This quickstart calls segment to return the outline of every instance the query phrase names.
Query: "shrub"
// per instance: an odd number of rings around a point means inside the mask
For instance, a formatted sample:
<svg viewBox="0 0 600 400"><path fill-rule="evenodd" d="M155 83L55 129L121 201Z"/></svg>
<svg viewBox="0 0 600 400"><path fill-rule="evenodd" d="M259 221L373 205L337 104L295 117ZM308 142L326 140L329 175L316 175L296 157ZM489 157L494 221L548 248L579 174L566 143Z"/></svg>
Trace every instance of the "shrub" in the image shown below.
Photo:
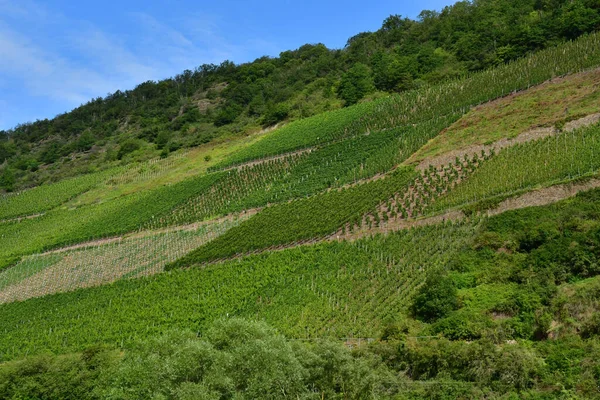
<svg viewBox="0 0 600 400"><path fill-rule="evenodd" d="M117 154L117 159L121 160L124 156L133 152L139 149L140 149L141 145L139 140L129 139L122 143Z"/></svg>
<svg viewBox="0 0 600 400"><path fill-rule="evenodd" d="M442 274L438 271L433 271L427 278L426 282L419 290L413 304L412 310L415 317L425 322L433 322L448 315L449 313L458 308L457 289L452 279Z"/></svg>

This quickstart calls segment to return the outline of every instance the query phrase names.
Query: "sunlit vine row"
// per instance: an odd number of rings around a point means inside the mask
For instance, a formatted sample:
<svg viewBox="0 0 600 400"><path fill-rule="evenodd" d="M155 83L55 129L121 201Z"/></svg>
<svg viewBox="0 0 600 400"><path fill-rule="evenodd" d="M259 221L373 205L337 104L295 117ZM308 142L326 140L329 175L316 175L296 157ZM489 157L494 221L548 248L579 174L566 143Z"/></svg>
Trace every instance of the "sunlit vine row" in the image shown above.
<svg viewBox="0 0 600 400"><path fill-rule="evenodd" d="M141 236L122 238L105 243L91 244L87 247L59 252L27 256L15 266L0 272L0 303L3 303L37 297L59 292L64 292L113 282L120 279L148 276L162 271L165 264L173 261L192 250L224 233L228 229L239 224L245 217L242 216L217 223L201 225L187 229L162 233L149 232Z"/></svg>
<svg viewBox="0 0 600 400"><path fill-rule="evenodd" d="M421 122L444 115L463 113L470 107L536 85L554 77L585 70L600 65L600 34L592 34L561 45L538 52L522 59L451 82L410 91L375 101L363 103L344 109L326 113L290 124L275 131L255 144L241 150L216 167L222 167L313 146L343 137L353 136Z"/></svg>
<svg viewBox="0 0 600 400"><path fill-rule="evenodd" d="M544 185L566 181L593 174L600 170L600 125L594 125L570 132L566 132L540 140L521 144L499 151L498 155L480 168L466 181L452 190L440 199L433 209L441 209L464 204L477 202L490 197L508 194L519 190L530 189L538 185Z"/></svg>

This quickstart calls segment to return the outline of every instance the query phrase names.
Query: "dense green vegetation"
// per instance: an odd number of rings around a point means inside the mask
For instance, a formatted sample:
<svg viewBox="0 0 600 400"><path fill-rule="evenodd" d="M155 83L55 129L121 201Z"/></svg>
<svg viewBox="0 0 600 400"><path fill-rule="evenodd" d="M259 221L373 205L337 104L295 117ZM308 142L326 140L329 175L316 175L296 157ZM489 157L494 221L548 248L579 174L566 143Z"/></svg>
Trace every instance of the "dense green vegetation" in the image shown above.
<svg viewBox="0 0 600 400"><path fill-rule="evenodd" d="M416 21L392 15L377 32L356 34L341 51L314 44L242 65L205 65L162 82L149 82L93 101L57 118L23 125L0 134L0 190L18 192L0 194L0 399L243 399L248 398L349 399L577 399L600 398L600 189L595 189L548 206L524 208L496 215L481 213L509 197L562 182L584 183L600 171L600 124L563 132L565 122L598 112L597 74L600 58L600 6L596 0L479 0L458 2L439 13L424 11ZM556 135L487 153L461 154L460 148L515 136L536 126L554 126ZM410 164L449 151L461 155L449 164L418 171ZM577 71L582 73L495 101L501 97ZM283 122L276 130L249 135ZM75 247L45 253L66 244Z"/></svg>
<svg viewBox="0 0 600 400"><path fill-rule="evenodd" d="M131 90L118 91L103 98L97 98L78 108L53 119L24 124L0 133L0 164L7 160L0 173L0 188L11 190L86 171L91 167L103 167L114 161L147 158L185 147L193 146L260 126L269 126L284 120L302 118L354 103L374 91L399 92L443 81L514 60L531 52L542 49L596 30L600 24L599 7L594 0L512 1L477 0L473 2L461 1L440 11L423 11L416 21L394 15L387 18L377 32L363 32L349 39L344 50L331 50L320 44L305 45L296 50L283 52L276 58L262 57L250 63L238 65L225 61L219 65L203 65L160 82L145 82Z"/></svg>
<svg viewBox="0 0 600 400"><path fill-rule="evenodd" d="M119 346L132 343L144 337L162 332L174 326L201 332L215 320L228 315L264 319L290 337L300 338L337 337L375 337L388 319L395 320L409 308L411 298L428 270L443 267L472 235L474 228L471 224L448 225L422 228L350 243L324 243L274 252L268 252L201 268L183 269L142 279L121 280L112 284L0 305L2 338L0 352L2 359L7 360L27 354L36 354L45 349L55 352L76 351L93 344L102 343Z"/></svg>
<svg viewBox="0 0 600 400"><path fill-rule="evenodd" d="M422 342L401 340L400 336L352 351L337 343L323 340L311 343L289 340L265 324L248 322L240 319L219 320L200 336L188 331L171 331L163 335L149 338L128 349L123 355L105 347L90 347L82 353L56 357L42 356L0 365L0 395L7 399L33 398L90 399L140 399L154 398L183 400L210 399L284 399L292 397L302 399L436 399L565 398L597 398L594 369L599 353L599 346L579 340L563 341L532 349L522 344L497 345L488 341L477 341L467 344L440 339ZM560 376L555 373L559 364L568 374ZM571 351L564 353L564 345L570 346Z"/></svg>
<svg viewBox="0 0 600 400"><path fill-rule="evenodd" d="M383 179L340 190L334 190L307 198L267 208L238 226L167 267L170 269L246 253L252 251L327 236L333 234L345 224L359 224L366 213L373 211L381 201L406 188L416 174L411 168L400 168Z"/></svg>
<svg viewBox="0 0 600 400"><path fill-rule="evenodd" d="M361 379L339 380L334 389L297 382L297 390L315 390L333 397L336 390L353 398L499 398L511 394L526 398L598 398L598 301L600 193L598 189L550 206L530 208L502 214L475 224L433 226L351 243L330 243L262 254L201 269L182 270L141 280L119 282L113 285L0 306L3 358L8 359L49 349L59 352L80 350L97 343L126 348L124 357L100 348L73 356L41 357L0 365L0 388L7 393L42 393L49 388L62 389L96 384L97 390L130 390L128 398L140 398L142 389L160 391L167 398L185 398L179 389L217 390L216 399L229 387L248 387L241 375L230 377L241 386L211 386L220 351L233 351L229 362L260 360L260 365L244 364L247 377L260 370L263 393L271 393L269 377L284 369L274 350L290 347L303 367L302 354L310 350L318 360L321 351L329 361L342 360L357 365L370 360L361 371L373 385L364 396L355 391ZM380 340L351 354L337 344L289 342L264 328L237 320L212 324L227 315L266 320L289 338L366 336ZM226 346L227 340L238 340L243 349L271 349L268 355L236 358L235 346ZM191 334L173 333L163 336L173 325L200 333L200 339ZM100 373L84 363L89 359L96 360ZM255 335L264 347L253 347ZM331 358L334 350L347 355ZM423 274L431 276L421 285ZM63 373L77 368L78 374Z"/></svg>

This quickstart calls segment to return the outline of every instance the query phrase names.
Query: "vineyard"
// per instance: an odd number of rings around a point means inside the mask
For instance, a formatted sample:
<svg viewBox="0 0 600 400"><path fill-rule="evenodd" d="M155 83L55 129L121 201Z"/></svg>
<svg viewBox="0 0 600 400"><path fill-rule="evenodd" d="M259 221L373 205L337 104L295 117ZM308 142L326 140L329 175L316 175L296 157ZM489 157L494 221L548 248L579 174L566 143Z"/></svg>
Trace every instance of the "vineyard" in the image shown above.
<svg viewBox="0 0 600 400"><path fill-rule="evenodd" d="M268 156L279 154L310 147L333 140L422 122L445 115L462 114L471 107L517 91L526 89L552 78L593 68L600 64L600 35L592 34L574 41L541 51L523 59L503 65L497 68L473 74L465 78L444 84L411 91L337 111L323 114L290 124L278 130L254 144L240 150L215 168L221 168Z"/></svg>
<svg viewBox="0 0 600 400"><path fill-rule="evenodd" d="M573 287L594 287L589 281L600 277L599 259L600 149L600 34L592 34L493 68L390 95L290 123L246 136L233 134L201 147L126 165L110 164L106 169L0 197L0 363L33 355L93 352L92 346L104 345L122 355L139 342L178 328L200 338L216 322L233 317L266 322L292 341L312 343L324 338L344 339L349 346L365 337L378 358L396 363L401 376L429 379L427 368L437 368L439 353L426 346L489 346L489 353L507 355L512 345L525 349L560 344L567 330L580 343L598 337L598 320L571 304ZM550 372L535 382L550 382L555 375ZM474 366L469 371L488 371L487 366ZM430 352L420 359L410 351ZM389 339L392 347L377 353ZM596 293L581 301L594 302Z"/></svg>
<svg viewBox="0 0 600 400"><path fill-rule="evenodd" d="M151 221L151 226L174 225L206 219L212 217L306 197L334 188L356 183L386 173L402 162L416 150L443 129L451 124L458 116L434 119L422 124L364 135L340 141L303 154L289 156L233 170L225 171L227 175L207 192L196 198L191 199L160 220Z"/></svg>
<svg viewBox="0 0 600 400"><path fill-rule="evenodd" d="M408 186L415 174L412 169L397 169L393 174L383 179L340 190L333 190L326 193L267 208L247 221L232 229L225 234L201 247L173 264L166 266L170 269L219 259L281 245L286 245L328 236L334 234L341 225L358 223L364 214L376 208L382 198L386 198Z"/></svg>
<svg viewBox="0 0 600 400"><path fill-rule="evenodd" d="M450 192L437 202L434 209L439 210L455 206L473 203L492 197L506 195L521 190L534 188L539 185L547 185L583 177L595 174L600 170L600 124L546 138L541 140L514 146L501 151L475 171L470 178Z"/></svg>
<svg viewBox="0 0 600 400"><path fill-rule="evenodd" d="M530 89L483 104L471 110L461 119L416 152L408 161L412 163L434 158L448 152L480 146L501 140L509 141L527 133L535 134L568 128L579 119L592 115L598 115L598 106L600 95L597 88L600 83L600 68L584 72L553 79Z"/></svg>
<svg viewBox="0 0 600 400"><path fill-rule="evenodd" d="M420 278L428 269L443 265L477 228L471 224L448 225L441 227L428 227L351 243L329 243L252 256L200 269L181 270L139 279L121 280L109 285L0 305L3 317L0 324L3 339L0 345L1 360L46 349L54 351L77 350L92 343L101 342L120 346L150 334L162 331L173 324L195 330L226 314L265 318L291 337L333 336L338 337L370 337L376 334L382 320L396 312L405 312L411 295L419 285ZM29 341L21 341L22 335L27 335ZM56 254L49 261L58 263Z"/></svg>
<svg viewBox="0 0 600 400"><path fill-rule="evenodd" d="M90 174L79 177L58 182L54 184L39 186L35 188L16 193L5 194L0 196L0 221L3 222L19 217L39 214L52 209L61 205L84 192L96 186L101 182L103 177L99 174Z"/></svg>
<svg viewBox="0 0 600 400"><path fill-rule="evenodd" d="M152 191L139 192L126 197L121 197L113 201L85 206L72 209L66 208L59 208L46 213L38 218L16 222L0 224L0 234L2 238L3 245L0 249L0 260L4 259L10 261L16 256L37 253L53 248L69 245L138 230L144 222L160 217L162 213L167 213L182 202L204 190L222 176L218 174L211 174L188 180L169 186L164 186Z"/></svg>
<svg viewBox="0 0 600 400"><path fill-rule="evenodd" d="M203 244L212 240L243 220L244 216L220 222L201 225L182 230L169 231L164 233L141 232L129 237L120 237L105 243L91 244L82 248L27 256L17 264L0 274L0 303L25 300L29 298L36 297L114 282L121 279L136 278L152 275L161 272L166 264L175 260Z"/></svg>

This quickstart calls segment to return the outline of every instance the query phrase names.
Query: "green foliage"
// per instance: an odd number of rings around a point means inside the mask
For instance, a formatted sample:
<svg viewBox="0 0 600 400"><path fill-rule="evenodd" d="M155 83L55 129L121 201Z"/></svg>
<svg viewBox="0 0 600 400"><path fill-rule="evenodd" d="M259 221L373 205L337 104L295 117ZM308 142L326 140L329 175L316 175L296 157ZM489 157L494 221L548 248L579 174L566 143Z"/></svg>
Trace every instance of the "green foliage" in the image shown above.
<svg viewBox="0 0 600 400"><path fill-rule="evenodd" d="M472 342L454 342L443 340L437 340L411 343L403 349L403 355L411 369L412 378L419 380L441 378L471 382L477 382L479 387L486 387L499 392L521 391L532 387L541 372L542 360L539 356L524 346L512 345L505 345L497 346L490 342L484 340ZM481 394L475 398L485 398Z"/></svg>
<svg viewBox="0 0 600 400"><path fill-rule="evenodd" d="M416 318L420 319L426 322L432 322L445 317L451 312L458 308L457 290L452 279L446 276L439 271L432 271L428 276L424 284L419 290L412 307L412 311Z"/></svg>
<svg viewBox="0 0 600 400"><path fill-rule="evenodd" d="M119 150L117 154L117 159L121 160L124 156L137 150L141 148L141 143L137 140L132 139L128 139L121 144Z"/></svg>
<svg viewBox="0 0 600 400"><path fill-rule="evenodd" d="M200 339L186 332L174 332L136 344L114 369L103 371L99 392L110 398L142 399L149 396L171 399L218 398L256 398L277 399L300 395L307 390L304 381L306 374L288 341L265 325L234 319L225 321L219 321Z"/></svg>
<svg viewBox="0 0 600 400"><path fill-rule="evenodd" d="M96 186L106 178L106 174L89 174L78 177L61 181L57 183L41 186L21 192L8 195L0 195L0 220L10 219L12 218L40 213L51 209L61 205L78 195Z"/></svg>
<svg viewBox="0 0 600 400"><path fill-rule="evenodd" d="M133 231L154 218L160 218L189 199L208 189L223 177L224 173L214 173L185 180L175 184L163 186L151 191L140 192L113 200L77 208L58 208L47 212L42 216L17 222L0 224L3 245L0 249L0 254L2 258L39 252L62 245L74 244L84 241Z"/></svg>
<svg viewBox="0 0 600 400"><path fill-rule="evenodd" d="M443 116L463 113L473 106L543 82L555 76L585 70L591 67L600 65L600 54L597 50L600 36L593 34L565 44L536 53L526 58L484 71L472 74L460 79L433 86L428 86L338 110L291 123L277 130L256 143L239 151L217 167L225 167L268 156L282 154L346 137L356 136L368 132L377 132L387 129L422 123Z"/></svg>
<svg viewBox="0 0 600 400"><path fill-rule="evenodd" d="M143 82L132 90L118 91L103 98L93 99L81 107L52 119L23 124L7 131L0 131L0 163L6 159L11 167L27 159L53 164L57 169L46 172L53 176L76 175L75 166L98 163L93 152L82 157L72 157L74 153L111 148L127 138L136 137L144 142L143 147L149 152L158 132L169 131L172 141L188 146L228 134L232 130L248 130L257 124L270 125L285 119L303 118L325 110L337 103L331 101L333 87L340 87L339 95L351 105L371 90L373 79L377 89L390 92L409 90L425 83L437 83L463 76L469 72L489 68L597 30L600 19L598 9L594 2L586 0L545 2L531 0L520 2L504 0L497 2L458 3L445 8L443 12L423 11L416 21L395 15L389 16L376 32L359 34L349 39L343 50L331 50L320 44L302 46L295 50L284 51L276 58L262 57L250 63L237 65L227 60L218 65L202 65L165 80ZM37 175L29 172L16 177L16 189L39 183ZM554 71L558 76L570 71Z"/></svg>
<svg viewBox="0 0 600 400"><path fill-rule="evenodd" d="M471 285L459 292L464 307L433 325L433 331L454 339L471 339L480 337L519 338L534 340L544 340L550 335L560 335L560 331L550 332L560 314L567 327L573 325L573 321L582 318L577 314L570 317L563 314L573 313L567 309L555 312L551 307L560 307L562 301L575 301L558 297L560 285L600 275L597 249L599 245L598 204L599 190L593 190L579 195L575 198L545 207L533 207L504 213L485 221L481 231L474 238L471 250L465 250L453 264L453 278L458 281L472 281ZM586 317L582 322L574 324L580 332L593 332L594 320ZM588 308L593 310L596 306L592 303L576 309ZM586 298L593 299L595 291L591 291ZM496 316L492 322L488 316ZM585 305L589 300L581 300Z"/></svg>
<svg viewBox="0 0 600 400"><path fill-rule="evenodd" d="M339 97L343 100L347 106L355 104L366 95L374 91L375 89L371 72L367 66L361 63L357 63L345 73L342 77L338 90Z"/></svg>
<svg viewBox="0 0 600 400"><path fill-rule="evenodd" d="M200 268L178 270L141 279L119 280L112 284L0 305L0 330L3 334L0 343L0 359L11 359L27 354L36 354L47 349L54 352L77 351L98 342L121 347L174 327L204 332L217 319L230 315L264 320L291 338L348 337L376 337L388 321L406 313L414 295L428 270L445 265L472 236L474 227L467 224L441 226L432 226L362 240L352 243L324 243L256 255ZM100 269L106 273L118 273L110 261ZM103 254L92 249L92 256L102 260ZM123 256L140 259L133 252ZM111 245L104 252L117 251Z"/></svg>
<svg viewBox="0 0 600 400"><path fill-rule="evenodd" d="M384 179L341 190L336 190L264 209L263 211L211 242L205 245L174 263L166 267L167 270L187 266L267 248L325 236L333 234L344 225L360 223L363 215L372 210L384 199L389 198L395 193L406 187L416 175L412 169L407 168L398 170Z"/></svg>
<svg viewBox="0 0 600 400"><path fill-rule="evenodd" d="M14 190L15 182L16 182L14 173L13 172L10 168L4 168L1 175L0 176L0 187L1 187L8 192L12 192Z"/></svg>
<svg viewBox="0 0 600 400"><path fill-rule="evenodd" d="M274 125L286 119L290 113L290 109L288 105L284 104L279 104L275 105L270 105L263 116L261 121L262 125L266 127Z"/></svg>
<svg viewBox="0 0 600 400"><path fill-rule="evenodd" d="M101 347L90 347L80 354L60 356L39 356L0 365L0 397L4 399L49 399L82 400L98 399L94 391L97 387L98 380L101 372L111 367L117 358L113 352Z"/></svg>
<svg viewBox="0 0 600 400"><path fill-rule="evenodd" d="M432 208L439 210L458 205L473 203L478 203L486 206L480 201L498 196L502 197L517 191L532 188L538 185L547 185L595 174L600 168L600 140L597 136L600 132L600 124L540 140L518 145L501 150L498 154L482 164L467 181L460 185L438 200ZM475 209L482 208L476 204Z"/></svg>
<svg viewBox="0 0 600 400"><path fill-rule="evenodd" d="M471 311L459 310L447 316L450 311L458 307L455 297L448 299L454 303L447 307L440 307L436 310L442 319L437 320L431 328L433 334L443 334L443 336L451 340L471 340L480 339L487 330L493 327L493 323L489 317L476 311ZM414 301L418 301L418 296Z"/></svg>

